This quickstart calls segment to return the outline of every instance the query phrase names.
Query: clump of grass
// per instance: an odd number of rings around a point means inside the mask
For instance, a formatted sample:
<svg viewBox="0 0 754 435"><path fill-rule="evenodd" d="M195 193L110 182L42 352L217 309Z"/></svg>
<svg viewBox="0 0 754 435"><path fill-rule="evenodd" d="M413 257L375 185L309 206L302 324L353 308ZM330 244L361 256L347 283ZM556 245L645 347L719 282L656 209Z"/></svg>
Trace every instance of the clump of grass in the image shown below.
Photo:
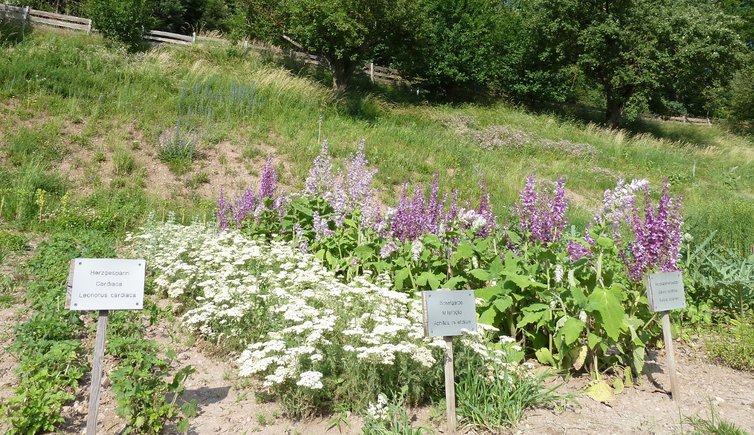
<svg viewBox="0 0 754 435"><path fill-rule="evenodd" d="M196 189L204 184L208 184L210 180L208 175L205 171L201 171L196 174L192 176L186 177L186 181L185 185L191 189Z"/></svg>
<svg viewBox="0 0 754 435"><path fill-rule="evenodd" d="M747 317L729 320L731 324L718 327L705 343L707 352L710 357L719 362L735 369L754 372L754 314Z"/></svg>
<svg viewBox="0 0 754 435"><path fill-rule="evenodd" d="M518 423L527 409L544 406L551 406L568 397L555 394L556 387L546 387L545 382L545 375L533 376L522 374L511 368L482 364L471 358L459 358L459 372L456 384L457 410L459 416L467 426L495 432Z"/></svg>
<svg viewBox="0 0 754 435"><path fill-rule="evenodd" d="M745 435L748 433L733 423L721 419L717 414L713 406L710 404L710 414L709 418L706 418L698 416L692 416L685 419L692 427L691 435Z"/></svg>
<svg viewBox="0 0 754 435"><path fill-rule="evenodd" d="M177 175L182 175L189 171L194 160L197 154L197 140L196 133L192 130L181 124L180 119L174 127L164 130L160 137L158 153L159 159L168 166L171 171Z"/></svg>
<svg viewBox="0 0 754 435"><path fill-rule="evenodd" d="M38 130L24 127L19 129L8 138L8 143L7 154L12 165L16 166L20 166L25 162L31 159L38 159L46 161L55 160L60 157L60 153L52 139L55 132L50 131L50 127L45 126Z"/></svg>
<svg viewBox="0 0 754 435"><path fill-rule="evenodd" d="M133 155L126 150L122 148L118 148L113 155L113 160L114 172L116 176L125 176L129 175L133 173L137 166Z"/></svg>
<svg viewBox="0 0 754 435"><path fill-rule="evenodd" d="M5 231L0 231L0 262L2 262L8 254L22 251L26 248L27 240L23 235L13 233Z"/></svg>

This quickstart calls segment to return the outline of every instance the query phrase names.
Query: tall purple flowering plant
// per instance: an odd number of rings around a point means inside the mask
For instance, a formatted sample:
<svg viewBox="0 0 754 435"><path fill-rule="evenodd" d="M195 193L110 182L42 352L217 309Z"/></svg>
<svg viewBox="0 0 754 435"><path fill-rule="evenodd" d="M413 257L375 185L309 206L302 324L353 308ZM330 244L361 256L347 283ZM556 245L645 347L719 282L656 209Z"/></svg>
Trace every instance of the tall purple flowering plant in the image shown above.
<svg viewBox="0 0 754 435"><path fill-rule="evenodd" d="M558 241L561 237L567 224L567 219L565 215L568 205L565 195L565 179L560 176L551 192L545 187L537 188L537 182L535 176L531 175L526 180L525 188L519 192L519 201L515 206L515 211L517 215L520 229L530 242L537 243L546 243Z"/></svg>
<svg viewBox="0 0 754 435"><path fill-rule="evenodd" d="M629 203L625 222L629 231L615 230L616 243L620 249L620 255L627 269L629 277L635 282L641 282L645 274L657 270L665 272L678 270L682 238L682 227L683 223L682 208L682 197L670 195L670 182L665 178L659 201L655 208L651 198L648 184L643 187L644 199L644 208L643 212L638 208L635 197Z"/></svg>
<svg viewBox="0 0 754 435"><path fill-rule="evenodd" d="M282 216L286 199L285 192L278 193L278 176L271 156L263 167L257 192L251 187L241 194L234 197L232 201L225 198L225 192L221 189L218 201L218 210L217 212L220 230L226 230L232 225L239 229L249 219L257 222L265 211L275 211L279 217Z"/></svg>

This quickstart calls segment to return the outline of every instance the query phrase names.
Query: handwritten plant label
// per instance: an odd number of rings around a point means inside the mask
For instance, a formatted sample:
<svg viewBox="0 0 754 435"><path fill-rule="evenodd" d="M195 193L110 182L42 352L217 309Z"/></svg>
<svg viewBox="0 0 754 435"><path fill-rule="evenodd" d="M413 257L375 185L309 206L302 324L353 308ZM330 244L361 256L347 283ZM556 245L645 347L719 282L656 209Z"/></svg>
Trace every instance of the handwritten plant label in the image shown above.
<svg viewBox="0 0 754 435"><path fill-rule="evenodd" d="M685 308L686 304L684 286L681 272L667 272L650 274L646 276L647 295L651 312L659 312L668 311Z"/></svg>
<svg viewBox="0 0 754 435"><path fill-rule="evenodd" d="M464 330L475 332L477 328L474 290L438 290L440 291L423 291L422 295L424 318L424 328L425 336L435 337L440 336L461 336Z"/></svg>
<svg viewBox="0 0 754 435"><path fill-rule="evenodd" d="M66 304L68 309L73 310L143 310L144 289L146 261L137 259L95 259L79 258L72 261L72 271L69 283L69 297Z"/></svg>

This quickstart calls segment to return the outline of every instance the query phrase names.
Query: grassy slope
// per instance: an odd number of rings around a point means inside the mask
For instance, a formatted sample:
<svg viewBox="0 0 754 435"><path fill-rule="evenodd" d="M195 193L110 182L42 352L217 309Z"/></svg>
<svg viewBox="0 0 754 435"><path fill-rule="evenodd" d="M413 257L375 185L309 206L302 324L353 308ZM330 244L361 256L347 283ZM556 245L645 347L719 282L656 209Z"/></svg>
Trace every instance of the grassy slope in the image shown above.
<svg viewBox="0 0 754 435"><path fill-rule="evenodd" d="M207 83L215 89L228 88L233 84L253 86L260 101L252 112L232 113L211 120L196 116L192 124L201 135L201 145L206 151L230 142L248 161L252 180L255 166L265 154L273 153L283 162L285 182L300 187L319 148L317 142L319 114L323 114L322 137L330 141L333 152L342 158L354 150L359 139L367 140L367 158L380 169L376 180L386 188L386 202L390 202L404 180L429 181L435 172L441 172L443 187L457 187L464 193L476 196L478 173L487 179L495 207L504 217L528 173L551 179L564 174L573 203L572 221L583 226L599 202L602 190L613 186L617 178L647 178L656 183L666 175L685 196L688 219L701 235L714 228L722 229L723 237L741 248L754 243L754 142L718 127L698 127L673 124L646 124L642 127L655 134L633 134L526 112L506 105L474 106L401 105L387 102L372 94L355 95L344 101L334 101L328 89L312 79L296 76L255 54L219 48L157 48L145 54L130 55L104 47L97 37L54 33L40 29L19 45L0 48L0 143L0 164L9 175L12 167L33 155L55 163L75 146L109 154L128 148L136 132L144 146L154 148L163 129L176 123L182 93L199 83ZM474 131L483 132L486 127L503 125L529 135L523 147L487 151L458 129L458 120L469 119ZM546 150L537 145L544 139L590 144L596 152L590 157L571 156L564 150ZM150 188L131 179L136 177L123 177L114 187ZM85 173L97 173L97 161L84 161Z"/></svg>

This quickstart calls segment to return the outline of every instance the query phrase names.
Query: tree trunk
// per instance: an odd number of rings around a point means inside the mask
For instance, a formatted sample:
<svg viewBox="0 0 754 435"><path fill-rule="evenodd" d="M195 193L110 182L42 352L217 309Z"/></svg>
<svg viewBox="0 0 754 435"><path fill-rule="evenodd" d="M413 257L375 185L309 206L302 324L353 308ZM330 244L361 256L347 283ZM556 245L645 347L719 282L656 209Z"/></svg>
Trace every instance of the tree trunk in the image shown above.
<svg viewBox="0 0 754 435"><path fill-rule="evenodd" d="M341 59L330 59L329 62L331 67L333 82L333 91L339 96L344 94L348 85L351 80L355 70L355 63Z"/></svg>
<svg viewBox="0 0 754 435"><path fill-rule="evenodd" d="M607 94L606 115L606 123L612 128L618 128L623 118L624 112L624 102L621 98L616 95Z"/></svg>

